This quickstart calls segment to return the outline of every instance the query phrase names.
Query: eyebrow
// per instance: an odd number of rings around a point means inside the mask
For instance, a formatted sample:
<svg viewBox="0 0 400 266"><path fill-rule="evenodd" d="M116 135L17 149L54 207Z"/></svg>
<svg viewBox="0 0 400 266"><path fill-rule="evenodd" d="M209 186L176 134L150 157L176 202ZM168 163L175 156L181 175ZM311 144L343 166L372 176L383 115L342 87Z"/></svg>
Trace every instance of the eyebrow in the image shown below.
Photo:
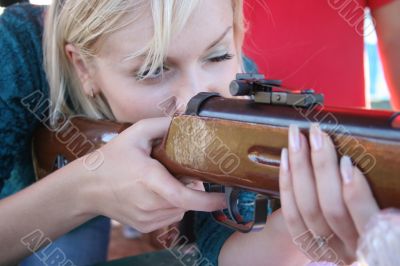
<svg viewBox="0 0 400 266"><path fill-rule="evenodd" d="M232 28L232 26L229 26L222 34L222 35L210 44L206 49L206 51L209 50L215 46L225 38L225 37L229 32ZM122 62L125 62L137 57L137 56L135 55L130 54L126 56L122 59ZM142 57L145 58L145 56L143 55L139 55L138 57Z"/></svg>
<svg viewBox="0 0 400 266"><path fill-rule="evenodd" d="M218 39L217 39L208 46L206 50L208 50L212 48L218 44L221 40L223 40L228 33L232 28L232 26L229 26Z"/></svg>

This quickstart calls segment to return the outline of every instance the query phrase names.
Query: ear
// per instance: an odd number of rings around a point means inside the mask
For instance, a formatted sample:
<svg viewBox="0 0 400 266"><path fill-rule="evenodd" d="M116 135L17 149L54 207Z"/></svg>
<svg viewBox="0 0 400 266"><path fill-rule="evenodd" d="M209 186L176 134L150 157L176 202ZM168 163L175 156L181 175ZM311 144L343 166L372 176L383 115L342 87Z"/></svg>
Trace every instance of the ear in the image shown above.
<svg viewBox="0 0 400 266"><path fill-rule="evenodd" d="M94 72L92 66L85 61L79 50L74 45L70 44L65 44L65 52L69 60L72 64L78 77L80 81L85 94L92 97L97 94L99 90L93 81L92 73Z"/></svg>

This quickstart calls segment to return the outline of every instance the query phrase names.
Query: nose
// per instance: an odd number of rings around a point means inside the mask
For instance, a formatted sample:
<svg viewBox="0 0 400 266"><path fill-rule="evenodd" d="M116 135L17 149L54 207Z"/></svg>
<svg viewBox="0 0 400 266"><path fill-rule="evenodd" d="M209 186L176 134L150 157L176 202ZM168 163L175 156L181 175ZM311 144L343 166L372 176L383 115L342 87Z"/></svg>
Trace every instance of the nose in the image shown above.
<svg viewBox="0 0 400 266"><path fill-rule="evenodd" d="M211 79L207 78L205 74L203 74L201 70L192 69L184 72L180 77L175 89L175 93L174 93L177 98L177 105L179 113L184 111L189 100L200 92L205 92L214 91L213 87L213 83Z"/></svg>

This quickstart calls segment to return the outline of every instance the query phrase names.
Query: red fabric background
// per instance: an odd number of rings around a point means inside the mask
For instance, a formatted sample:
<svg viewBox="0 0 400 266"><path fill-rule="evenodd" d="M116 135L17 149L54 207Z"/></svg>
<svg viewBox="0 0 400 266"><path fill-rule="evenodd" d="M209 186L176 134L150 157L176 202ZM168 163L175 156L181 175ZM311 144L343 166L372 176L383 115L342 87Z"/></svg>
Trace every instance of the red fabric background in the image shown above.
<svg viewBox="0 0 400 266"><path fill-rule="evenodd" d="M248 33L245 40L244 49L245 54L255 61L260 71L265 74L267 78L281 79L288 88L299 89L312 88L325 94L325 105L362 107L366 105L364 82L363 51L363 27L363 9L371 2L371 7L376 8L391 1L391 0L294 0L244 0L245 15L249 23ZM373 28L367 27L369 31Z"/></svg>

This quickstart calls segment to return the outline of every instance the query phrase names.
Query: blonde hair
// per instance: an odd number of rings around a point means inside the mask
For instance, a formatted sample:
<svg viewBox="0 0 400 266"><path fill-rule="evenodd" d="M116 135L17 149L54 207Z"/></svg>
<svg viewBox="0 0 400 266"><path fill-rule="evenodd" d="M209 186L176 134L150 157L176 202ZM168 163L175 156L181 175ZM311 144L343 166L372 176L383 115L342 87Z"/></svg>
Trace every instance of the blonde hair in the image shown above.
<svg viewBox="0 0 400 266"><path fill-rule="evenodd" d="M97 119L114 119L112 112L104 96L100 94L99 97L90 98L85 95L74 69L65 52L65 45L71 43L79 50L85 62L89 63L98 52L102 40L110 34L130 24L140 20L140 14L150 7L153 18L154 28L153 38L145 48L132 55L134 57L141 55L146 55L146 59L141 69L141 74L152 75L163 62L166 55L171 36L182 29L199 0L69 0L54 0L48 11L45 24L44 41L44 62L50 88L51 108L51 124L55 125L57 118L56 114L62 113L67 116L80 114ZM234 16L233 27L236 47L240 58L244 32L243 11L242 0L231 0ZM135 12L136 16L133 21L123 22L123 17L129 12ZM149 72L144 73L149 66Z"/></svg>

